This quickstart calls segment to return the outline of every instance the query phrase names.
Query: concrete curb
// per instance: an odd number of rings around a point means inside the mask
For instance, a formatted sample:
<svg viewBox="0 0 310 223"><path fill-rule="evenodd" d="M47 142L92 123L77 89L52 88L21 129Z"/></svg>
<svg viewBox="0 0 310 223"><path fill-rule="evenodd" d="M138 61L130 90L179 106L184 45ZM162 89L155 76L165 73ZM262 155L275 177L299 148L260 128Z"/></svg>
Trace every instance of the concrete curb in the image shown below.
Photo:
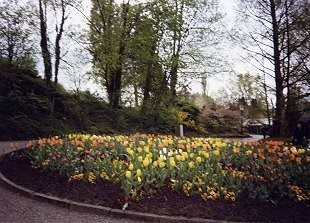
<svg viewBox="0 0 310 223"><path fill-rule="evenodd" d="M147 222L158 222L181 223L226 223L227 221L197 218L190 218L174 216L170 216L153 214L126 210L126 211L91 204L87 204L73 201L52 196L36 192L16 184L5 177L0 170L0 184L8 189L30 198L36 200L48 203L68 209L74 211L92 213L111 217L142 221Z"/></svg>

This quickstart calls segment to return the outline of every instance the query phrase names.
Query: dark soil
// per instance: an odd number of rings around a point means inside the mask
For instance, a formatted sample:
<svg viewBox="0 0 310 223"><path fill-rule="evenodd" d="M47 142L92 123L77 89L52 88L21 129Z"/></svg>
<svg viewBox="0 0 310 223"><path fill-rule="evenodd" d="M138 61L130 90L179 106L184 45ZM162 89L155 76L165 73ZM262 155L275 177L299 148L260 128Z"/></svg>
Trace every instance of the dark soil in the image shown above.
<svg viewBox="0 0 310 223"><path fill-rule="evenodd" d="M301 203L297 203L293 201L282 201L276 205L271 203L260 203L252 201L238 201L234 202L220 201L204 201L198 196L194 196L188 197L184 194L171 191L169 188L165 188L149 198L144 198L137 201L130 201L127 210L164 215L177 216L182 216L192 218L201 218L222 220L239 222L243 221L276 222L310 222L310 208L309 204ZM18 158L7 155L1 158L0 167L1 172L9 179L17 184L38 192L59 197L81 202L99 205L119 209L121 209L125 202L120 185L103 182L93 184L81 181L69 181L65 178L55 174L37 169L31 168L30 163L28 160Z"/></svg>

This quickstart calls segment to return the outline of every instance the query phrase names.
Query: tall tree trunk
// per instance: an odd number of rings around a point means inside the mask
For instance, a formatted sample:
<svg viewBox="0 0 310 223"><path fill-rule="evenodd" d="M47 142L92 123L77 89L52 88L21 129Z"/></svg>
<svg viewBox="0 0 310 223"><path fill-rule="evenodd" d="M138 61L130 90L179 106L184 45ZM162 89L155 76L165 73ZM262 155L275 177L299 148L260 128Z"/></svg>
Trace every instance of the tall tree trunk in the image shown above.
<svg viewBox="0 0 310 223"><path fill-rule="evenodd" d="M274 0L270 0L270 7L272 19L273 42L274 54L275 79L276 89L276 107L274 124L273 129L273 135L276 136L284 136L285 134L285 102L283 81L284 81L281 71L280 51L279 48L279 28L277 19L276 14L276 9L275 2Z"/></svg>
<svg viewBox="0 0 310 223"><path fill-rule="evenodd" d="M162 102L165 95L166 94L168 93L168 81L167 74L165 73L162 78L161 85L160 89L159 87L159 92L155 95L154 102L152 108L152 125L155 126L158 119L160 108Z"/></svg>
<svg viewBox="0 0 310 223"><path fill-rule="evenodd" d="M137 83L134 83L134 97L135 107L137 108L139 105L139 98L138 91L138 87Z"/></svg>
<svg viewBox="0 0 310 223"><path fill-rule="evenodd" d="M287 96L286 111L285 115L286 115L285 119L287 122L286 132L286 136L290 135L291 134L290 129L292 129L294 125L294 108L293 108L295 103L295 105L297 104L292 101L291 91L291 87L292 87L290 83L291 73L290 75L291 69L291 46L290 35L289 16L289 10L288 1L285 1L285 5L286 27L286 38L287 50L286 73L286 80Z"/></svg>
<svg viewBox="0 0 310 223"><path fill-rule="evenodd" d="M184 5L185 1L175 1L175 11L177 15L173 32L173 51L170 72L170 91L172 98L173 101L176 96L176 87L178 79L178 73L180 60L181 42L182 36L180 26L184 25L182 24Z"/></svg>
<svg viewBox="0 0 310 223"><path fill-rule="evenodd" d="M177 94L176 92L177 78L178 71L179 57L178 55L173 55L172 61L172 65L170 71L170 89L172 97L175 98Z"/></svg>
<svg viewBox="0 0 310 223"><path fill-rule="evenodd" d="M150 50L150 57L147 66L147 70L144 84L143 97L143 101L142 106L141 113L145 113L149 108L150 102L150 93L152 81L153 68L154 64L154 59L156 47L157 46L153 45Z"/></svg>
<svg viewBox="0 0 310 223"><path fill-rule="evenodd" d="M266 112L268 121L268 125L270 128L271 124L271 117L269 105L268 98L268 94L266 82L266 75L264 71L264 82L263 86L264 92L264 97L266 105Z"/></svg>
<svg viewBox="0 0 310 223"><path fill-rule="evenodd" d="M115 71L113 75L113 91L112 96L111 106L113 109L117 109L119 107L121 96L121 91L122 73L123 73L122 68L122 60L121 57L119 63L118 67Z"/></svg>
<svg viewBox="0 0 310 223"><path fill-rule="evenodd" d="M61 50L60 43L64 29L64 25L65 21L67 18L65 15L65 5L64 0L61 0L61 9L62 13L61 16L61 20L59 28L58 29L58 25L56 25L56 31L55 48L55 71L54 76L55 74L54 81L57 85L58 81L59 66L61 57Z"/></svg>
<svg viewBox="0 0 310 223"><path fill-rule="evenodd" d="M51 55L48 46L47 28L46 19L46 8L44 13L43 7L42 0L39 0L39 9L40 27L41 41L40 43L43 60L44 68L44 75L46 86L47 88L46 93L49 103L49 111L50 115L52 115L54 111L54 105L55 99L53 95L54 95L55 88L54 87L51 83L52 75L52 68Z"/></svg>
<svg viewBox="0 0 310 223"><path fill-rule="evenodd" d="M61 0L61 9L62 13L61 16L61 20L59 28L58 27L57 23L56 26L56 30L55 49L55 61L54 70L55 68L54 75L54 87L52 92L51 93L51 105L50 114L53 114L54 112L55 102L56 92L56 88L58 81L59 68L61 56L61 50L60 43L64 29L64 25L65 21L67 18L65 15L65 4L64 0Z"/></svg>
<svg viewBox="0 0 310 223"><path fill-rule="evenodd" d="M39 0L39 8L40 26L41 42L40 42L43 60L44 68L44 75L47 87L48 85L49 87L52 76L52 69L51 56L48 47L47 27L46 23L46 19L45 14L43 10L42 0Z"/></svg>
<svg viewBox="0 0 310 223"><path fill-rule="evenodd" d="M112 80L111 84L114 86L112 88L113 90L111 98L110 105L113 109L117 109L119 107L121 96L122 78L123 72L123 68L125 52L127 35L129 34L128 29L128 21L127 17L129 12L129 4L127 3L128 4L123 4L122 19L123 17L122 31L119 45L118 58L115 71L112 74Z"/></svg>
<svg viewBox="0 0 310 223"><path fill-rule="evenodd" d="M105 22L105 15L101 8L100 9L100 4L98 0L97 0L100 10L100 14L101 18L104 23L104 27L103 25L104 31L104 36L103 41L106 42L107 46L107 51L104 53L108 53L113 51L112 48L112 42L111 38L112 34L112 12L107 14L106 25ZM108 95L108 99L110 107L113 107L112 103L114 96L114 74L112 70L110 62L108 62L105 66L105 84ZM112 7L114 1L110 0L108 3L109 3L109 7Z"/></svg>

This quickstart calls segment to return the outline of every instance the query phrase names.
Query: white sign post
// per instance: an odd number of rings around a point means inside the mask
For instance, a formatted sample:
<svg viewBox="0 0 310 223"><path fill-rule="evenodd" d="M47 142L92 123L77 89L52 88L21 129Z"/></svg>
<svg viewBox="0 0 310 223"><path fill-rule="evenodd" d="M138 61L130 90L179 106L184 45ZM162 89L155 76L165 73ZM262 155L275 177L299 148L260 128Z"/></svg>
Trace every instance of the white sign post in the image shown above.
<svg viewBox="0 0 310 223"><path fill-rule="evenodd" d="M182 123L179 127L180 127L180 137L184 138L182 137L184 137L183 127Z"/></svg>

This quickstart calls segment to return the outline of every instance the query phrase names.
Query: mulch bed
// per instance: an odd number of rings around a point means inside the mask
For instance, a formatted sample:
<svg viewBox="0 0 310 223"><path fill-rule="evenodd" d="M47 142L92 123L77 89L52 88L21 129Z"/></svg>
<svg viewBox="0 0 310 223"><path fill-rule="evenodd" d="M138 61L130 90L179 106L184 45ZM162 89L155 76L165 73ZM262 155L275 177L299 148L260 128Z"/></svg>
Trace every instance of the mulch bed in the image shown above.
<svg viewBox="0 0 310 223"><path fill-rule="evenodd" d="M221 201L204 201L198 196L187 197L185 194L172 191L168 188L164 188L163 190L150 197L141 199L138 201L130 201L127 210L173 216L182 216L192 218L201 218L231 221L282 222L310 222L310 203L298 203L291 201L283 201L277 204L267 203L262 203L246 200L233 202ZM99 205L112 208L121 209L125 202L120 185L105 182L101 182L94 184L82 181L73 181L69 182L68 179L52 173L32 168L28 160L19 158L15 156L6 155L1 158L0 167L1 172L9 179L17 184L37 192L81 202Z"/></svg>

